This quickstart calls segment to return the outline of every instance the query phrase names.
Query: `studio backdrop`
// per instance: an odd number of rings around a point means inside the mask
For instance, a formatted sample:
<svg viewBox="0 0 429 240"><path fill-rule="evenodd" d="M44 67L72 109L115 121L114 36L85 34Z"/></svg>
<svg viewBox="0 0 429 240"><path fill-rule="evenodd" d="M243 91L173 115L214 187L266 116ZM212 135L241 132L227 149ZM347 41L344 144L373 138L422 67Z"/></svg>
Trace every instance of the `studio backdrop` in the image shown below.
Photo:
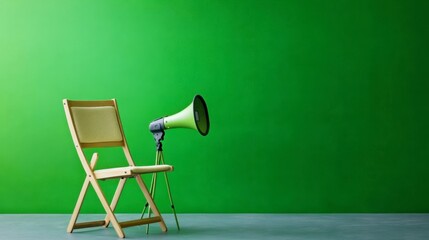
<svg viewBox="0 0 429 240"><path fill-rule="evenodd" d="M154 164L156 146L148 126L150 122L158 117L176 113L188 105L196 94L203 96L209 108L210 118L210 133L205 137L190 129L172 129L167 131L163 145L165 162L174 166L174 172L169 173L171 188L178 213L206 212L211 213L378 212L429 212L429 190L429 130L428 3L424 1L390 1L376 0L354 1L199 1L102 1L0 0L0 213L72 213L84 177L67 125L61 99L86 100L117 99L125 134L133 157L137 165ZM137 185L127 184L123 196L130 204L117 206L117 212L140 212L145 200L133 190ZM122 156L121 149L99 149L99 167L113 166L113 162ZM171 211L163 181L158 181L156 200L161 211ZM92 213L103 212L91 189L82 211ZM115 183L105 192L110 200Z"/></svg>

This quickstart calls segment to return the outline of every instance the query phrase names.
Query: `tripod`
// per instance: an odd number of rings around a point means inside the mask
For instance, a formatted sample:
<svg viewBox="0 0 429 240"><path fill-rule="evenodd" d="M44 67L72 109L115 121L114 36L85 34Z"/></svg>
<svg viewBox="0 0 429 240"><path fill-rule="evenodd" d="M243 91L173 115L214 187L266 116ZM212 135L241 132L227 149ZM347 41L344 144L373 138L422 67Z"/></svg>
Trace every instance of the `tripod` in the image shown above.
<svg viewBox="0 0 429 240"><path fill-rule="evenodd" d="M156 155L155 165L165 164L164 159L162 146L162 142L160 142L164 139L164 135L165 135L164 131L161 131L154 133L154 136L156 143L157 148ZM168 178L167 172L164 172L165 182L166 182L168 194L172 210L173 210L174 215L177 227L177 228L180 232L180 228L176 213L175 207L173 201ZM155 195L156 186L157 178L157 173L155 172L152 176L151 185L149 191L151 195L152 199L154 199ZM149 218L151 215L151 209L148 203L147 201L142 212L141 218L142 220L147 209L148 215ZM146 233L150 232L149 231L149 224L148 224L146 229Z"/></svg>

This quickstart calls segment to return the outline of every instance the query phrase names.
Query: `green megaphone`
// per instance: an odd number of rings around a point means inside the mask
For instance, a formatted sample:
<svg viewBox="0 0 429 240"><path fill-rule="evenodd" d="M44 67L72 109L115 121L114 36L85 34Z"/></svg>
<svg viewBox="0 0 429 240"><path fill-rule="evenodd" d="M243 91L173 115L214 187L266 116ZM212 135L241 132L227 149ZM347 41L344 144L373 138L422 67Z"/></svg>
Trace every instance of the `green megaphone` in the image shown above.
<svg viewBox="0 0 429 240"><path fill-rule="evenodd" d="M163 117L155 120L150 123L149 128L156 138L155 134L163 132L168 129L173 128L188 128L196 130L202 135L205 136L208 134L210 128L210 124L207 106L204 100L201 95L196 95L190 105L181 111L173 115ZM159 137L163 137L164 133Z"/></svg>

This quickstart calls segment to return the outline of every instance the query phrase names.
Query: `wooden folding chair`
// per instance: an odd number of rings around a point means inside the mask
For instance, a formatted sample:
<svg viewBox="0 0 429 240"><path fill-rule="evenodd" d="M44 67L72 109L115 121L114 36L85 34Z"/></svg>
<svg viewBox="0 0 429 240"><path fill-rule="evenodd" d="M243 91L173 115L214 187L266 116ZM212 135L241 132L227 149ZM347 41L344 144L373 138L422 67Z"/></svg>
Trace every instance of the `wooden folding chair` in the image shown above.
<svg viewBox="0 0 429 240"><path fill-rule="evenodd" d="M116 99L99 101L73 101L65 99L63 103L68 123L74 144L86 175L82 188L66 232L72 233L76 229L101 226L107 227L111 223L117 234L121 238L125 237L122 228L146 224L159 222L162 231L167 232L167 227L147 188L142 179L141 174L150 173L172 171L173 167L169 165L136 166L130 154L124 134L118 111ZM153 217L122 222L118 222L114 212L116 206L124 186L128 178L135 178L143 194L154 213ZM94 153L89 164L82 148L100 148L102 147L122 147L129 166L124 167L95 170L95 166L98 159L98 154ZM92 185L106 213L105 220L76 223L84 199L90 183ZM107 201L98 181L108 179L113 179L120 178L119 182L110 205Z"/></svg>

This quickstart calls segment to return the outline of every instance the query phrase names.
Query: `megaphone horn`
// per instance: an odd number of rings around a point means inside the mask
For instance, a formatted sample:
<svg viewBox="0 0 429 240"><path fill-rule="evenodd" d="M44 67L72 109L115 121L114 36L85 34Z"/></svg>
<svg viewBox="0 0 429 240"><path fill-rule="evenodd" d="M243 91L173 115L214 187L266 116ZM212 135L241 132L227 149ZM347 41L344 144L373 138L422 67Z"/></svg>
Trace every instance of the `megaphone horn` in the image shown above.
<svg viewBox="0 0 429 240"><path fill-rule="evenodd" d="M155 120L150 123L149 128L156 138L155 134L163 132L168 129L173 128L188 128L196 130L202 135L205 136L208 134L210 128L210 124L207 106L204 100L201 95L196 95L190 105L181 111L173 115L160 118ZM164 133L157 138L161 137L162 141Z"/></svg>

